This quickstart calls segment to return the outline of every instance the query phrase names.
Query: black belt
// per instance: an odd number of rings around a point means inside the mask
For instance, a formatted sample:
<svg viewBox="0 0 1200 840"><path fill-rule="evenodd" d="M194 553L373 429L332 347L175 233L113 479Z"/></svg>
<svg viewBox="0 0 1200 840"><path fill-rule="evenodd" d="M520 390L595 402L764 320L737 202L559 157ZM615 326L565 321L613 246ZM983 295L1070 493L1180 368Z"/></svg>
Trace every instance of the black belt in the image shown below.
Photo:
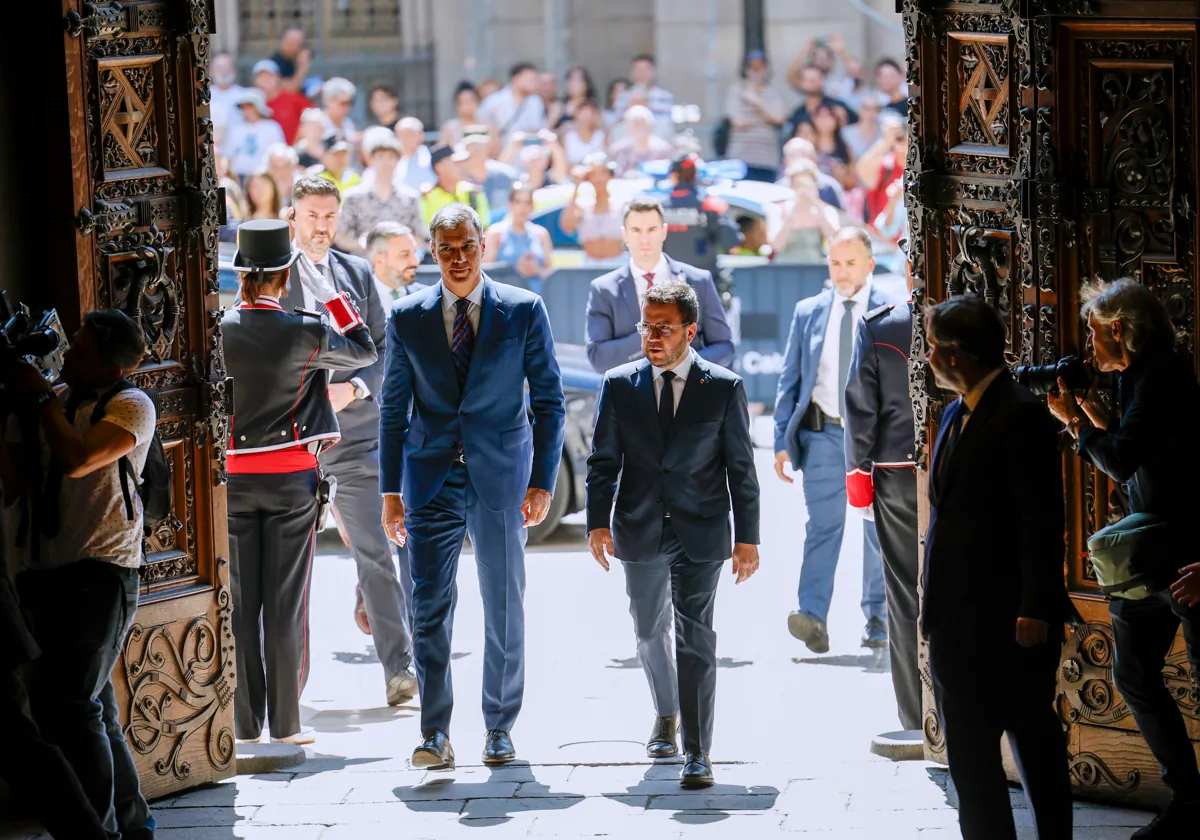
<svg viewBox="0 0 1200 840"><path fill-rule="evenodd" d="M811 402L802 419L801 428L817 432L822 431L825 425L833 425L839 427L843 427L843 422L842 418L826 415L816 402Z"/></svg>

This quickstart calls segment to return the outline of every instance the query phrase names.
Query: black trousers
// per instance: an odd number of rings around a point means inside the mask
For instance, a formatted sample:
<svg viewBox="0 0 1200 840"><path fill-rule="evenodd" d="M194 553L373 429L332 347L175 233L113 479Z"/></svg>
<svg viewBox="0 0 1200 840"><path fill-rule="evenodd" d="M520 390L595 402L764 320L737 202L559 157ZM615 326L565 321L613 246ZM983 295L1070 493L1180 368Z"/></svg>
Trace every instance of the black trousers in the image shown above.
<svg viewBox="0 0 1200 840"><path fill-rule="evenodd" d="M1177 794L1187 799L1200 798L1200 772L1183 717L1175 700L1165 685L1163 673L1166 658L1182 624L1194 685L1200 685L1200 607L1184 607L1165 590L1142 600L1111 599L1110 606L1115 645L1115 661L1113 673L1117 688L1130 707L1143 737L1162 768L1164 782Z"/></svg>
<svg viewBox="0 0 1200 840"><path fill-rule="evenodd" d="M1015 643L1015 621L1011 635L1007 628L986 640L951 628L930 633L931 669L951 773L959 798L959 819L963 840L1016 840L1017 836L1006 777L1003 768L1000 738L1007 734L1040 840L1070 840L1073 817L1066 739L1054 706L1061 641L1052 641L1026 650Z"/></svg>
<svg viewBox="0 0 1200 840"><path fill-rule="evenodd" d="M648 680L658 716L680 713L683 745L686 752L709 754L715 713L715 696L717 673L716 634L713 628L715 598L723 563L695 562L689 559L679 541L670 519L665 519L658 553L654 557L623 562L637 641L638 657ZM676 643L671 651L670 631L673 623Z"/></svg>
<svg viewBox="0 0 1200 840"><path fill-rule="evenodd" d="M873 472L874 496L873 512L882 555L887 603L891 675L901 723L905 730L919 730L922 726L922 692L919 669L918 644L919 601L918 596L918 528L916 468L878 468Z"/></svg>
<svg viewBox="0 0 1200 840"><path fill-rule="evenodd" d="M272 475L231 474L228 486L229 529L233 602L233 626L237 650L238 681L235 696L235 732L238 739L258 739L268 719L272 739L287 737L300 731L300 699L309 673L308 602L318 505L316 496L318 477L316 469L296 473Z"/></svg>
<svg viewBox="0 0 1200 840"><path fill-rule="evenodd" d="M51 570L22 572L17 582L22 604L31 615L31 628L42 655L35 663L28 688L33 715L45 739L58 747L73 769L104 829L131 840L154 837L155 824L141 790L138 774L120 722L111 676L137 612L139 571L94 560L84 560Z"/></svg>

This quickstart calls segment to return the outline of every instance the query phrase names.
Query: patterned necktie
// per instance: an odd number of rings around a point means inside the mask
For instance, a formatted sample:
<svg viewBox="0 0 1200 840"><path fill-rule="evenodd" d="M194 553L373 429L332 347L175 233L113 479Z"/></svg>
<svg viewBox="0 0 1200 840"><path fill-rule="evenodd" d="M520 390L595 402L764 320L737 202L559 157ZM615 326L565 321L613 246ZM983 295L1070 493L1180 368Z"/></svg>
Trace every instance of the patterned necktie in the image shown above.
<svg viewBox="0 0 1200 840"><path fill-rule="evenodd" d="M647 283L647 288L652 288L654 284L655 274L654 272L648 272L643 275Z"/></svg>
<svg viewBox="0 0 1200 840"><path fill-rule="evenodd" d="M663 437L665 441L673 423L675 399L672 382L677 376L673 371L665 371L662 375L662 385L659 400L659 419Z"/></svg>
<svg viewBox="0 0 1200 840"><path fill-rule="evenodd" d="M845 418L845 395L852 352L854 327L853 310L855 303L852 299L843 301L845 311L840 325L839 348L839 387L838 391L841 416Z"/></svg>
<svg viewBox="0 0 1200 840"><path fill-rule="evenodd" d="M465 388L465 383L467 379L475 345L475 337L469 317L470 300L460 298L456 302L456 314L453 327L452 348L453 362L461 389Z"/></svg>

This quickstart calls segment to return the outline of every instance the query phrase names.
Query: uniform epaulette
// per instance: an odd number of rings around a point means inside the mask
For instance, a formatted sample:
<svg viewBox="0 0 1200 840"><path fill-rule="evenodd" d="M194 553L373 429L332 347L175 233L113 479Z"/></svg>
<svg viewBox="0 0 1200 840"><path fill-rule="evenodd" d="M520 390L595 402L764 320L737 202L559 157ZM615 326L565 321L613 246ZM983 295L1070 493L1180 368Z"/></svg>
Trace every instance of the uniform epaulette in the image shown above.
<svg viewBox="0 0 1200 840"><path fill-rule="evenodd" d="M865 320L868 322L872 321L889 313L894 309L894 304L885 304L869 312L865 316Z"/></svg>

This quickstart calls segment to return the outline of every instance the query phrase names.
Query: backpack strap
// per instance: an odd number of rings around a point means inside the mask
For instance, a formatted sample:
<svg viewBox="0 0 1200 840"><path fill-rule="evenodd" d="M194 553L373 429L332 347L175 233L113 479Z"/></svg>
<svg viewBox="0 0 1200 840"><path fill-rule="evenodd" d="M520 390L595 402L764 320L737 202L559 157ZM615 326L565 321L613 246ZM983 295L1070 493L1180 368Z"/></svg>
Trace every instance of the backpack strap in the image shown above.
<svg viewBox="0 0 1200 840"><path fill-rule="evenodd" d="M127 379L122 378L98 399L91 416L91 424L94 425L103 419L107 406L111 399L121 392L132 389L136 389L136 385ZM118 461L118 467L127 520L134 520L134 511L129 483L132 472L132 466L127 456L122 456ZM73 417L68 415L68 420L73 422Z"/></svg>

